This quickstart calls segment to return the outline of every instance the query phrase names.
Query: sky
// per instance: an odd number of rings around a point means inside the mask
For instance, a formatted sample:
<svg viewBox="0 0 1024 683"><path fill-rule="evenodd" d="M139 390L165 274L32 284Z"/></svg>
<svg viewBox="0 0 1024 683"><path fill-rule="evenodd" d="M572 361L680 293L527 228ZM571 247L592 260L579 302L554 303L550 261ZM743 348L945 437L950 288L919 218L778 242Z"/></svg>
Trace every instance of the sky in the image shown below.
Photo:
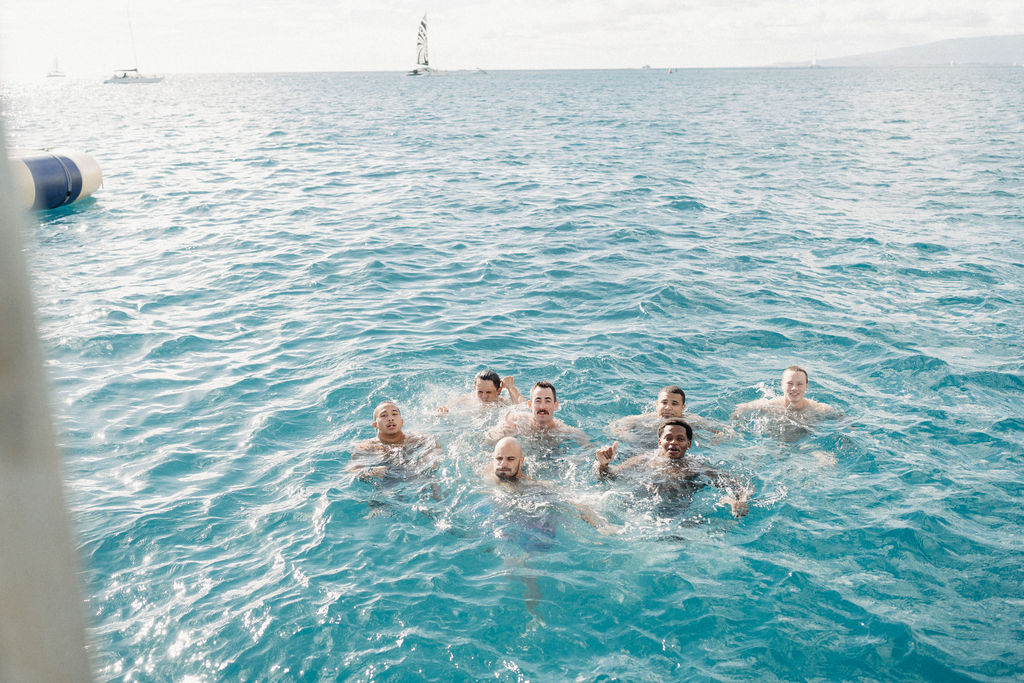
<svg viewBox="0 0 1024 683"><path fill-rule="evenodd" d="M415 62L415 37L420 18L427 13L432 66L442 69L634 68L645 65L682 68L763 66L879 51L947 39L1024 33L1024 0L312 0L0 0L0 76L38 78L51 69L56 58L68 76L104 76L134 64L129 15L140 69L145 73L408 70Z"/></svg>

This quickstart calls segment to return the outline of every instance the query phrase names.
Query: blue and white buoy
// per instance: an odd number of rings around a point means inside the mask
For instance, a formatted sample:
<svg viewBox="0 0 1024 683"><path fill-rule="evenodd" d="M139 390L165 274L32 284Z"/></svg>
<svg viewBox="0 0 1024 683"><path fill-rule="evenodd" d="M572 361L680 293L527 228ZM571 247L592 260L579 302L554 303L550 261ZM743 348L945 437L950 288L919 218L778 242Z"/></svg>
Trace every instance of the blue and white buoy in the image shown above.
<svg viewBox="0 0 1024 683"><path fill-rule="evenodd" d="M11 170L16 194L23 208L38 210L53 209L89 197L102 184L102 173L98 164L92 156L80 151L63 148L19 154L11 158Z"/></svg>

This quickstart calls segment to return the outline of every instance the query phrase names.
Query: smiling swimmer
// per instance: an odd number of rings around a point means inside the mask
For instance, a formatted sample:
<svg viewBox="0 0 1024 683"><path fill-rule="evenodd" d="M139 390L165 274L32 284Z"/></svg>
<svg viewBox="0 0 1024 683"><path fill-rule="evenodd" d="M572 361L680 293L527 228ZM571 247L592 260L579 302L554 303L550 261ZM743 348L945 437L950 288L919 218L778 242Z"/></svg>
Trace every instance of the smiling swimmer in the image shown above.
<svg viewBox="0 0 1024 683"><path fill-rule="evenodd" d="M489 431L487 436L490 441L496 441L506 436L538 437L543 436L569 439L584 444L589 444L589 439L582 430L567 425L553 416L559 407L555 388L550 382L539 381L531 389L530 398L527 402L528 413L513 408L506 412L501 422Z"/></svg>
<svg viewBox="0 0 1024 683"><path fill-rule="evenodd" d="M731 415L732 420L737 420L750 413L759 412L805 417L840 416L839 411L828 405L804 397L809 384L808 373L802 368L794 365L787 368L784 372L780 383L782 395L769 399L763 398L738 405Z"/></svg>

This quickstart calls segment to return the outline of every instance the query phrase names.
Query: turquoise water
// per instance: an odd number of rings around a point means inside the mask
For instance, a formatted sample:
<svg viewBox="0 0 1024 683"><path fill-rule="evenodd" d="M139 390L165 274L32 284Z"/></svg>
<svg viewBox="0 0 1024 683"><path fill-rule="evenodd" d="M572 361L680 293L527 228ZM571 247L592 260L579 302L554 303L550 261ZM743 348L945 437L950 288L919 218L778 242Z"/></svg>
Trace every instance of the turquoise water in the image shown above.
<svg viewBox="0 0 1024 683"><path fill-rule="evenodd" d="M117 88L81 81L3 86L10 146L69 146L93 153L105 172L104 189L84 204L40 215L26 236L76 534L97 679L114 681L327 680L1013 680L1024 676L1023 515L1024 390L1024 69L496 72L414 80L391 74L179 76L154 86ZM543 378L558 386L562 419L606 444L609 421L647 409L661 385L676 382L687 391L688 411L725 424L736 404L776 392L781 369L795 362L809 369L811 396L845 413L796 437L759 421L735 425L728 439L700 439L692 452L750 484L750 515L736 521L707 488L672 515L630 486L595 481L589 451L566 446L544 472L562 492L556 500L496 500L477 474L487 455L481 434L498 416L434 414L485 366L515 377L522 390ZM397 399L411 431L434 433L444 446L436 501L416 479L375 487L345 473L354 441L369 437L372 405ZM624 530L607 538L580 521L568 501L587 504ZM540 530L525 542L508 529Z"/></svg>

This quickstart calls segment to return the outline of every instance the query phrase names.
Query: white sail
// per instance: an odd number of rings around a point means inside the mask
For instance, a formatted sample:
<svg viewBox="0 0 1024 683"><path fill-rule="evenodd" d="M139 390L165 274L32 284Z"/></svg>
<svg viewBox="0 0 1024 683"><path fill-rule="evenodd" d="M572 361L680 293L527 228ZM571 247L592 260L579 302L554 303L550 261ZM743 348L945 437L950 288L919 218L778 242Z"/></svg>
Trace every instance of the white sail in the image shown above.
<svg viewBox="0 0 1024 683"><path fill-rule="evenodd" d="M420 23L417 36L417 66L429 67L426 18L425 14Z"/></svg>

